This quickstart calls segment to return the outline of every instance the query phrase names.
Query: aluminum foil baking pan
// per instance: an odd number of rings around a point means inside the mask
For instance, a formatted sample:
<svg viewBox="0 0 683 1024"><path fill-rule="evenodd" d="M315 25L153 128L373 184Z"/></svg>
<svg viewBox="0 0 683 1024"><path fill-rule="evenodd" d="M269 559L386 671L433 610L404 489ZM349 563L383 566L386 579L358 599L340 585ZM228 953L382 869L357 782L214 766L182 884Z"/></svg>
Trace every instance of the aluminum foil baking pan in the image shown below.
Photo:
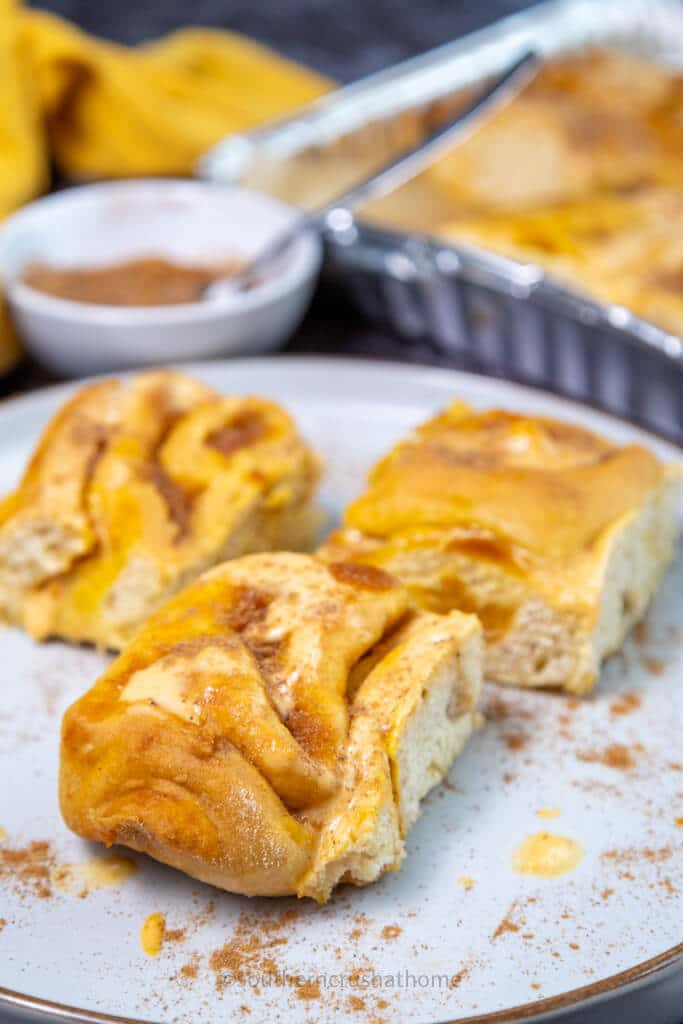
<svg viewBox="0 0 683 1024"><path fill-rule="evenodd" d="M361 220L327 236L328 272L347 286L366 313L405 336L427 338L442 354L468 358L477 368L539 384L630 417L683 443L683 340L635 316L627 309L594 300L560 284L535 264L523 264L482 250L372 226ZM502 70L530 47L548 57L598 44L628 50L677 68L683 66L683 0L548 0L540 5L323 97L293 117L259 131L223 140L202 162L199 173L215 181L240 181L308 208L326 201L425 133L465 89Z"/></svg>

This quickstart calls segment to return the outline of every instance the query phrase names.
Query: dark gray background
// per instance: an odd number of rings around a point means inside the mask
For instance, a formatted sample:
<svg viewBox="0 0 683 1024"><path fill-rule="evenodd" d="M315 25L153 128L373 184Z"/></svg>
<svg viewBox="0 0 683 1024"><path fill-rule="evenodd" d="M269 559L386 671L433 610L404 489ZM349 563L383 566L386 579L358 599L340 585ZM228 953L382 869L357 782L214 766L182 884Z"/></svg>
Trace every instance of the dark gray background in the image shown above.
<svg viewBox="0 0 683 1024"><path fill-rule="evenodd" d="M150 0L49 0L34 5L61 13L89 31L128 44L150 39L170 30L187 25L220 26L244 33L274 46L287 55L332 76L347 81L422 51L482 26L501 16L533 5L533 0L278 0Z"/></svg>

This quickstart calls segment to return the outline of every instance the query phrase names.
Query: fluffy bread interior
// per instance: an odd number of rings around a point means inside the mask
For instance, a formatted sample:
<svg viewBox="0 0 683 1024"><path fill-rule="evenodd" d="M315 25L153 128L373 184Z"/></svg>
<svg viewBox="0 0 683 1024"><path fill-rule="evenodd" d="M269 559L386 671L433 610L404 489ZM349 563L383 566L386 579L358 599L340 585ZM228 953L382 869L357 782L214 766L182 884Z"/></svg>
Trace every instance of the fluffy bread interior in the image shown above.
<svg viewBox="0 0 683 1024"><path fill-rule="evenodd" d="M405 855L405 839L418 818L421 801L446 775L454 759L461 753L480 719L477 707L482 676L483 648L481 629L475 618L455 612L443 617L422 614L408 622L368 657L371 664L381 658L358 688L352 703L352 717L345 776L339 801L340 810L322 831L314 864L298 892L324 902L336 884L344 882L365 886L387 871L397 871Z"/></svg>
<svg viewBox="0 0 683 1024"><path fill-rule="evenodd" d="M603 575L599 616L592 638L594 662L598 665L607 656L619 649L628 633L646 612L661 582L663 576L675 557L680 534L679 512L680 474L672 470L659 491L648 499L640 510L623 523L612 539Z"/></svg>
<svg viewBox="0 0 683 1024"><path fill-rule="evenodd" d="M650 496L639 509L629 514L611 528L601 542L588 572L581 571L585 603L582 609L577 595L568 594L569 600L559 606L544 600L542 594L533 594L520 606L508 631L501 641L490 645L486 671L498 681L526 687L562 687L569 692L581 695L590 691L596 683L603 660L621 647L627 634L644 615L674 557L679 535L678 510L679 474L671 473L658 491Z"/></svg>

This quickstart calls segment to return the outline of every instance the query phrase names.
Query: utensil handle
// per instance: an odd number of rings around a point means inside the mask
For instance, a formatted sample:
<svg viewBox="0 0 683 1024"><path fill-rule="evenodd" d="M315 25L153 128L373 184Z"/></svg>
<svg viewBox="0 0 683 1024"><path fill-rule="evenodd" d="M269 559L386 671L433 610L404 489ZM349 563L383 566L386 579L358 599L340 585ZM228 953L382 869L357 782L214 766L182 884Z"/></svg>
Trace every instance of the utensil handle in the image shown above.
<svg viewBox="0 0 683 1024"><path fill-rule="evenodd" d="M353 209L374 198L385 195L411 180L428 167L438 156L446 153L451 147L474 129L485 115L490 115L510 102L535 74L540 59L534 51L528 51L478 94L470 104L438 127L428 136L413 146L403 151L388 163L332 201L328 202L316 212L318 217L341 208L348 210Z"/></svg>
<svg viewBox="0 0 683 1024"><path fill-rule="evenodd" d="M439 155L445 152L477 125L483 116L491 113L510 102L531 78L537 69L540 59L534 51L527 51L479 94L468 106L449 119L423 140L400 153L389 162L330 202L315 210L304 213L270 243L245 267L231 278L231 285L244 288L253 283L271 263L277 260L301 232L321 222L327 226L339 226L341 222L350 224L352 220L351 211L371 199L387 193L408 182L423 170Z"/></svg>

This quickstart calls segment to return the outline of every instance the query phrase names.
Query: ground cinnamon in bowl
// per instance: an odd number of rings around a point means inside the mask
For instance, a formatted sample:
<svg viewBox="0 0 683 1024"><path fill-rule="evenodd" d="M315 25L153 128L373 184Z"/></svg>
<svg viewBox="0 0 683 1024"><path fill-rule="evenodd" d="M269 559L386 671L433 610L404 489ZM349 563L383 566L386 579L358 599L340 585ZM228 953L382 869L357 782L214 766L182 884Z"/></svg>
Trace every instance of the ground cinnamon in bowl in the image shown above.
<svg viewBox="0 0 683 1024"><path fill-rule="evenodd" d="M66 300L99 305L140 307L174 305L202 301L206 288L212 283L237 272L243 264L237 259L206 265L192 265L176 262L157 256L150 256L94 267L60 267L38 262L30 264L21 275L22 282L35 290Z"/></svg>

